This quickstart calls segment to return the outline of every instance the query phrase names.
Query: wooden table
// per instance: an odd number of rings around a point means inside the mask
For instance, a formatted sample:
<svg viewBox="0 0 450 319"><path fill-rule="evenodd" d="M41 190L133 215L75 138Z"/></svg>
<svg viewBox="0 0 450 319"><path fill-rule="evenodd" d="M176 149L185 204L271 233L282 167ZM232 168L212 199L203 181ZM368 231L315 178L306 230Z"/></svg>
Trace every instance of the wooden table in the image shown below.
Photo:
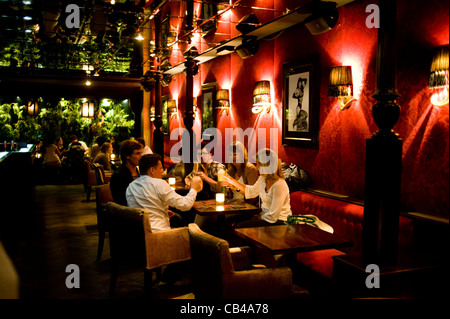
<svg viewBox="0 0 450 319"><path fill-rule="evenodd" d="M225 201L224 205L216 205L215 198L210 200L203 200L195 202L192 208L195 213L202 216L220 215L231 214L239 214L246 213L250 214L259 213L261 209L253 205L243 201L237 200L229 200Z"/></svg>
<svg viewBox="0 0 450 319"><path fill-rule="evenodd" d="M278 254L293 253L327 249L334 248L348 247L353 245L353 242L309 225L302 224L300 225L281 225L261 227L239 228L235 230L236 234L240 237L261 248L268 249L273 255Z"/></svg>
<svg viewBox="0 0 450 319"><path fill-rule="evenodd" d="M249 203L239 200L228 200L222 205L216 205L215 199L210 200L201 200L194 203L192 210L197 216L195 220L204 231L210 232L219 237L224 238L226 230L226 215L235 215L239 214L252 215L261 212L261 209ZM205 220L207 227L203 228ZM216 225L211 228L212 224Z"/></svg>

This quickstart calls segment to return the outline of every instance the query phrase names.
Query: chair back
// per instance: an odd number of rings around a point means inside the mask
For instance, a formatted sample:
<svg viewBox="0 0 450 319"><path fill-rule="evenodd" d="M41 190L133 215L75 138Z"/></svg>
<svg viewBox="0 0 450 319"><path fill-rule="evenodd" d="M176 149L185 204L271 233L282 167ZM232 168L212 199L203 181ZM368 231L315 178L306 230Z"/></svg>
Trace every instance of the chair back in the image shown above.
<svg viewBox="0 0 450 319"><path fill-rule="evenodd" d="M129 262L144 267L146 259L145 256L145 242L143 220L146 215L148 219L148 210L135 208L120 205L113 202L107 202L107 211L109 223L109 235L111 255L113 262L124 261Z"/></svg>
<svg viewBox="0 0 450 319"><path fill-rule="evenodd" d="M189 237L191 249L192 267L192 271L194 287L194 293L197 299L212 299L223 298L223 279L225 275L234 273L234 268L229 250L229 246L228 242L224 240L211 235L204 232L199 228L197 224L192 223L188 225L189 231Z"/></svg>
<svg viewBox="0 0 450 319"><path fill-rule="evenodd" d="M107 215L107 204L114 201L112 195L109 183L96 187L96 202L97 222L99 231L108 231L109 229Z"/></svg>
<svg viewBox="0 0 450 319"><path fill-rule="evenodd" d="M152 231L151 227L150 218L144 218L144 226L146 247L147 269L154 269L166 265L188 260L191 258L191 254L188 228L186 227L174 228L166 230Z"/></svg>
<svg viewBox="0 0 450 319"><path fill-rule="evenodd" d="M91 165L95 173L96 181L96 185L101 185L105 184L105 174L103 165L96 163L92 163Z"/></svg>
<svg viewBox="0 0 450 319"><path fill-rule="evenodd" d="M86 184L84 185L87 187L92 186L96 186L97 184L97 179L95 173L95 172L92 168L91 164L89 160L85 159L84 162L86 170L85 180L84 180Z"/></svg>

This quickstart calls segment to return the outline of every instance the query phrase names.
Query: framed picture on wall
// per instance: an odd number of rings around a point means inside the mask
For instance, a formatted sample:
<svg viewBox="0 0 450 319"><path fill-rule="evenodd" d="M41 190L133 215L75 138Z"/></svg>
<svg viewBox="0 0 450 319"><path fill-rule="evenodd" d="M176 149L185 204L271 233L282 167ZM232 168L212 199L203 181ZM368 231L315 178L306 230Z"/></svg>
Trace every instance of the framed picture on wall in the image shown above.
<svg viewBox="0 0 450 319"><path fill-rule="evenodd" d="M217 28L217 19L213 19L209 21L208 20L215 16L217 13L217 4L213 3L211 1L207 2L203 2L201 12L202 24L200 27L202 36L205 36L211 32L216 30Z"/></svg>
<svg viewBox="0 0 450 319"><path fill-rule="evenodd" d="M319 100L320 82L318 78L319 72L318 73L318 55L288 63L283 64L284 83L283 88L283 116L282 139L283 145L294 146L317 149L318 145L319 104Z"/></svg>
<svg viewBox="0 0 450 319"><path fill-rule="evenodd" d="M202 135L203 137L203 132L208 128L216 128L216 114L215 110L216 100L216 96L217 82L210 82L212 83L202 84L201 105L201 112L202 122L201 120Z"/></svg>
<svg viewBox="0 0 450 319"><path fill-rule="evenodd" d="M170 119L168 113L168 102L170 98L170 95L164 95L161 100L162 102L162 115L161 113L162 119L162 125L161 129L164 135L169 135L170 123Z"/></svg>

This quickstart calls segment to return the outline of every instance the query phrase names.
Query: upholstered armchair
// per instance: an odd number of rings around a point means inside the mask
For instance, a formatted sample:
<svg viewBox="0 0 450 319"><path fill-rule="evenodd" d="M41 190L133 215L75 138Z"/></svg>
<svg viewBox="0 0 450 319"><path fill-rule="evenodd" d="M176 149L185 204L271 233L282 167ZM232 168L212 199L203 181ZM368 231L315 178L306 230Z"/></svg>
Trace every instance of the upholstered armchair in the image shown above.
<svg viewBox="0 0 450 319"><path fill-rule="evenodd" d="M112 268L110 286L110 295L114 294L116 284L119 271L120 264L130 264L144 270L146 257L143 221L146 215L148 219L149 212L144 209L134 208L120 205L110 201L107 205L107 210L109 226L109 238L112 263Z"/></svg>
<svg viewBox="0 0 450 319"><path fill-rule="evenodd" d="M164 230L152 231L149 217L144 219L145 246L146 250L146 281L145 285L147 289L151 286L149 280L153 279L150 272L155 271L156 275L156 288L158 287L161 277L161 267L167 265L184 261L191 259L191 255L188 229L187 227L175 228Z"/></svg>
<svg viewBox="0 0 450 319"><path fill-rule="evenodd" d="M250 262L243 262L242 257L246 255L245 250L233 248L231 252L227 241L203 232L196 224L189 224L189 235L191 251L194 292L196 299L262 299L299 298L306 298L310 295L306 290L292 284L292 273L290 269L286 267L272 268L252 268ZM238 269L235 265L237 259L241 265L247 265L247 269ZM235 251L239 254L240 258L232 258Z"/></svg>
<svg viewBox="0 0 450 319"><path fill-rule="evenodd" d="M109 234L112 260L113 264L111 279L110 294L114 293L115 285L117 280L119 264L124 262L133 264L144 269L144 288L146 293L157 290L159 286L161 271L161 267L170 264L188 260L191 258L188 229L187 227L156 231L152 231L148 210L123 206L113 202L109 202L107 206L109 226ZM156 271L156 287L153 286L153 271Z"/></svg>

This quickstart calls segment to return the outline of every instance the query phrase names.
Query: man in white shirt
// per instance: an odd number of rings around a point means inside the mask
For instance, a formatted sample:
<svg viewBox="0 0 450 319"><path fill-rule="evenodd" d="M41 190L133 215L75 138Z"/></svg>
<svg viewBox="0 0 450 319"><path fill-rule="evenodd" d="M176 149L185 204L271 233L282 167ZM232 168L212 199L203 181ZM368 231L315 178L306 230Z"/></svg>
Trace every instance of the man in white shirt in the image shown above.
<svg viewBox="0 0 450 319"><path fill-rule="evenodd" d="M144 208L149 210L152 230L165 230L171 228L168 210L169 206L179 209L181 211L187 211L191 209L195 201L198 192L202 190L203 185L201 179L193 179L190 184L191 189L186 196L182 196L176 193L167 182L162 179L164 169L162 165L161 156L157 154L149 154L142 156L139 165L141 175L128 186L126 193L127 205L131 207Z"/></svg>

